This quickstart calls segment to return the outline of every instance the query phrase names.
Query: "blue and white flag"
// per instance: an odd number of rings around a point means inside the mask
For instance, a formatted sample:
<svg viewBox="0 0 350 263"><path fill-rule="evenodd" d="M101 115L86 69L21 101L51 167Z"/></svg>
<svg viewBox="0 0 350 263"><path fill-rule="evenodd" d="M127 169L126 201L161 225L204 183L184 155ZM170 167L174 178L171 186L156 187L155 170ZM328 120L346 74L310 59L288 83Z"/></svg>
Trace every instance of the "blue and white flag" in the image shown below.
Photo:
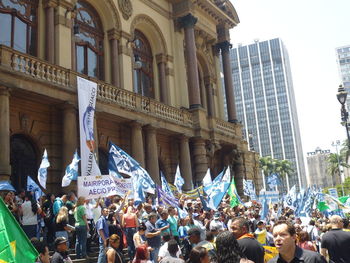
<svg viewBox="0 0 350 263"><path fill-rule="evenodd" d="M163 191L167 193L169 196L173 196L174 198L174 196L173 192L172 192L170 187L162 171L160 171L160 172L162 187L161 187Z"/></svg>
<svg viewBox="0 0 350 263"><path fill-rule="evenodd" d="M212 185L212 180L210 172L210 168L208 168L208 169L205 176L202 181L203 187L207 187L211 185Z"/></svg>
<svg viewBox="0 0 350 263"><path fill-rule="evenodd" d="M221 181L223 177L225 169L225 167L214 179L212 182L214 184Z"/></svg>
<svg viewBox="0 0 350 263"><path fill-rule="evenodd" d="M287 207L288 207L294 210L297 208L297 197L296 186L294 185L289 191L285 197L284 202L284 206Z"/></svg>
<svg viewBox="0 0 350 263"><path fill-rule="evenodd" d="M157 184L157 190L158 204L161 206L169 207L170 206L177 207L179 206L178 201L175 197L171 196L166 192L159 186Z"/></svg>
<svg viewBox="0 0 350 263"><path fill-rule="evenodd" d="M337 199L339 198L338 193L336 188L330 188L328 189L329 195L330 195Z"/></svg>
<svg viewBox="0 0 350 263"><path fill-rule="evenodd" d="M262 207L260 212L261 220L265 220L266 221L269 211L269 206L268 201L265 194L264 195L262 201Z"/></svg>
<svg viewBox="0 0 350 263"><path fill-rule="evenodd" d="M108 165L109 175L113 176L113 177L122 179L123 178L118 171L117 164L116 162L118 162L120 169L122 169L122 164L120 163L124 161L124 159L120 156L119 152L114 144L110 143L109 148ZM128 173L125 173L131 176L127 170Z"/></svg>
<svg viewBox="0 0 350 263"><path fill-rule="evenodd" d="M46 189L47 173L47 168L50 167L50 163L49 162L47 152L45 148L44 153L42 159L42 161L39 168L37 178L41 186L45 189Z"/></svg>
<svg viewBox="0 0 350 263"><path fill-rule="evenodd" d="M135 160L124 151L116 145L111 142L109 144L109 154L112 154L118 172L128 175L133 178L133 183L135 202L136 205L141 202L145 202L145 196L146 198L145 192L149 193L154 194L156 186L152 179L146 170Z"/></svg>
<svg viewBox="0 0 350 263"><path fill-rule="evenodd" d="M176 187L179 193L182 193L182 187L184 184L185 183L183 177L182 179L179 166L178 164L175 175L174 184Z"/></svg>
<svg viewBox="0 0 350 263"><path fill-rule="evenodd" d="M14 187L7 181L0 181L0 191L5 191L3 190L11 191L15 192L16 191Z"/></svg>
<svg viewBox="0 0 350 263"><path fill-rule="evenodd" d="M271 174L267 179L267 183L270 189L272 189L279 185L281 185L281 183L280 176L277 174Z"/></svg>
<svg viewBox="0 0 350 263"><path fill-rule="evenodd" d="M36 183L30 176L27 176L27 191L35 193L34 194L35 200L38 200L40 197L45 195L43 191L41 189Z"/></svg>
<svg viewBox="0 0 350 263"><path fill-rule="evenodd" d="M63 178L62 179L62 187L66 187L69 186L72 180L77 180L78 174L79 165L80 157L78 156L77 149L74 154L72 162L66 167L65 174Z"/></svg>
<svg viewBox="0 0 350 263"><path fill-rule="evenodd" d="M187 217L188 215L187 211L184 209L179 208L181 207L177 207L178 215L180 219L183 219Z"/></svg>
<svg viewBox="0 0 350 263"><path fill-rule="evenodd" d="M230 168L228 167L225 172L223 176L221 181L216 181L206 192L208 195L208 207L214 210L217 210L217 208L220 204L228 189L230 185Z"/></svg>
<svg viewBox="0 0 350 263"><path fill-rule="evenodd" d="M296 212L296 216L301 217L308 217L311 215L313 202L314 200L314 196L310 187L305 192L303 197L301 206Z"/></svg>
<svg viewBox="0 0 350 263"><path fill-rule="evenodd" d="M198 188L197 189L198 195L202 204L202 206L204 211L210 211L210 207L209 209L208 204L207 198L206 198L202 195L201 194Z"/></svg>
<svg viewBox="0 0 350 263"><path fill-rule="evenodd" d="M257 198L255 188L253 181L254 180L247 180L243 179L243 187L244 195L249 196L251 200L257 200Z"/></svg>

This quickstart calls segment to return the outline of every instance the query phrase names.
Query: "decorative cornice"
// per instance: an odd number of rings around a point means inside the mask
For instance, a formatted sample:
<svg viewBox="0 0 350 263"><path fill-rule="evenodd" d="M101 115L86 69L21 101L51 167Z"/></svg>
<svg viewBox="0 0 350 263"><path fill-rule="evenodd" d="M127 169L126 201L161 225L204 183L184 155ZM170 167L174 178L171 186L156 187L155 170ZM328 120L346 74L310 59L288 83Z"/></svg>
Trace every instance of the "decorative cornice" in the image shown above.
<svg viewBox="0 0 350 263"><path fill-rule="evenodd" d="M107 31L109 41L110 40L117 39L118 41L121 37L121 31L116 30L118 29L112 28L114 29L111 29Z"/></svg>
<svg viewBox="0 0 350 263"><path fill-rule="evenodd" d="M133 9L132 4L130 0L118 0L118 5L120 10L122 14L124 19L127 20L130 18L133 12Z"/></svg>
<svg viewBox="0 0 350 263"><path fill-rule="evenodd" d="M217 43L216 46L220 49L221 49L222 52L227 52L232 48L232 44L228 41L222 41L224 42Z"/></svg>
<svg viewBox="0 0 350 263"><path fill-rule="evenodd" d="M168 19L171 19L172 17L171 12L170 12L159 5L152 0L139 0L154 10L161 15Z"/></svg>
<svg viewBox="0 0 350 263"><path fill-rule="evenodd" d="M44 8L48 8L52 7L54 8L58 6L58 0L46 0L44 1L43 2L43 6Z"/></svg>
<svg viewBox="0 0 350 263"><path fill-rule="evenodd" d="M154 57L156 57L156 62L157 64L159 63L163 63L161 62L166 63L167 61L167 56L163 54L158 54Z"/></svg>
<svg viewBox="0 0 350 263"><path fill-rule="evenodd" d="M198 20L198 18L197 18L191 14L188 14L182 17L178 18L178 22L180 26L181 27L185 28L189 28L194 27Z"/></svg>

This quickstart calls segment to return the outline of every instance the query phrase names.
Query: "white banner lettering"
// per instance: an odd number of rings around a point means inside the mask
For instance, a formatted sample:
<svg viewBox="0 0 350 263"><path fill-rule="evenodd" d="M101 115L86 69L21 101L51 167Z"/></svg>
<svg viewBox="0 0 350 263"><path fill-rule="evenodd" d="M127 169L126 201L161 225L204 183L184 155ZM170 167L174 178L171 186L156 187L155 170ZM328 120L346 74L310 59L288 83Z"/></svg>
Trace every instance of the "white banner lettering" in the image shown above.
<svg viewBox="0 0 350 263"><path fill-rule="evenodd" d="M132 178L114 178L114 181L116 185L116 194L122 197L124 197L128 191L131 191L128 197L130 198L128 199L132 199L134 198L133 189L133 183Z"/></svg>
<svg viewBox="0 0 350 263"><path fill-rule="evenodd" d="M98 166L96 161L95 152L96 148L94 136L94 117L96 100L97 92L97 84L94 82L78 77L77 76L78 90L79 116L80 131L81 163L81 177L90 176L96 176L101 174Z"/></svg>

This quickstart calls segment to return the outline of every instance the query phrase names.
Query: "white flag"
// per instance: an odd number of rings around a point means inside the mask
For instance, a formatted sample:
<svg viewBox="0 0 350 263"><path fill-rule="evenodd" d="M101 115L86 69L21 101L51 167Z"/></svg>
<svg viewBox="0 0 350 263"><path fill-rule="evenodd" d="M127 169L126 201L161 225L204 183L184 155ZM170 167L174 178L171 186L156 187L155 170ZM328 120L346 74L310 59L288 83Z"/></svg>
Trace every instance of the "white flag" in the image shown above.
<svg viewBox="0 0 350 263"><path fill-rule="evenodd" d="M204 178L203 179L203 185L204 187L208 187L208 186L212 185L212 180L210 172L210 168L209 167Z"/></svg>
<svg viewBox="0 0 350 263"><path fill-rule="evenodd" d="M47 173L47 168L50 167L50 163L49 163L46 149L45 148L44 153L42 159L42 161L39 168L38 173L38 174L37 178L41 186L45 189L46 189Z"/></svg>
<svg viewBox="0 0 350 263"><path fill-rule="evenodd" d="M69 186L72 180L77 180L78 174L78 166L80 159L78 155L77 150L74 154L72 162L66 167L65 174L63 178L62 179L62 187L66 187Z"/></svg>

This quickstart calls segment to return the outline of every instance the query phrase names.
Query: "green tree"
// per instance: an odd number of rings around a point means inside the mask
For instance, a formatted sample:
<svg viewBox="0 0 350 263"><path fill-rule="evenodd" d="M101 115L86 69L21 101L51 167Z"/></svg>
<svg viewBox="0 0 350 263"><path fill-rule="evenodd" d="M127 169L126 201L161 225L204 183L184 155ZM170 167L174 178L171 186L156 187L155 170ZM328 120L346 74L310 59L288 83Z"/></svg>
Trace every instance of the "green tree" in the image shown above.
<svg viewBox="0 0 350 263"><path fill-rule="evenodd" d="M284 182L287 182L287 174L288 176L294 173L294 169L292 168L292 164L289 160L285 160L285 159L283 160L276 160L276 168L275 168L277 175L278 173L281 177L281 179L283 186L283 190L285 187ZM288 192L288 189L287 190Z"/></svg>
<svg viewBox="0 0 350 263"><path fill-rule="evenodd" d="M270 174L274 172L274 168L275 164L274 159L270 156L266 156L264 157L260 157L259 163L262 170L265 176L266 179Z"/></svg>
<svg viewBox="0 0 350 263"><path fill-rule="evenodd" d="M335 153L331 153L327 158L327 172L330 176L334 177L338 176L340 179L340 172L339 174L340 166L341 166L345 168L349 168L350 167L345 160L346 157L344 155Z"/></svg>

